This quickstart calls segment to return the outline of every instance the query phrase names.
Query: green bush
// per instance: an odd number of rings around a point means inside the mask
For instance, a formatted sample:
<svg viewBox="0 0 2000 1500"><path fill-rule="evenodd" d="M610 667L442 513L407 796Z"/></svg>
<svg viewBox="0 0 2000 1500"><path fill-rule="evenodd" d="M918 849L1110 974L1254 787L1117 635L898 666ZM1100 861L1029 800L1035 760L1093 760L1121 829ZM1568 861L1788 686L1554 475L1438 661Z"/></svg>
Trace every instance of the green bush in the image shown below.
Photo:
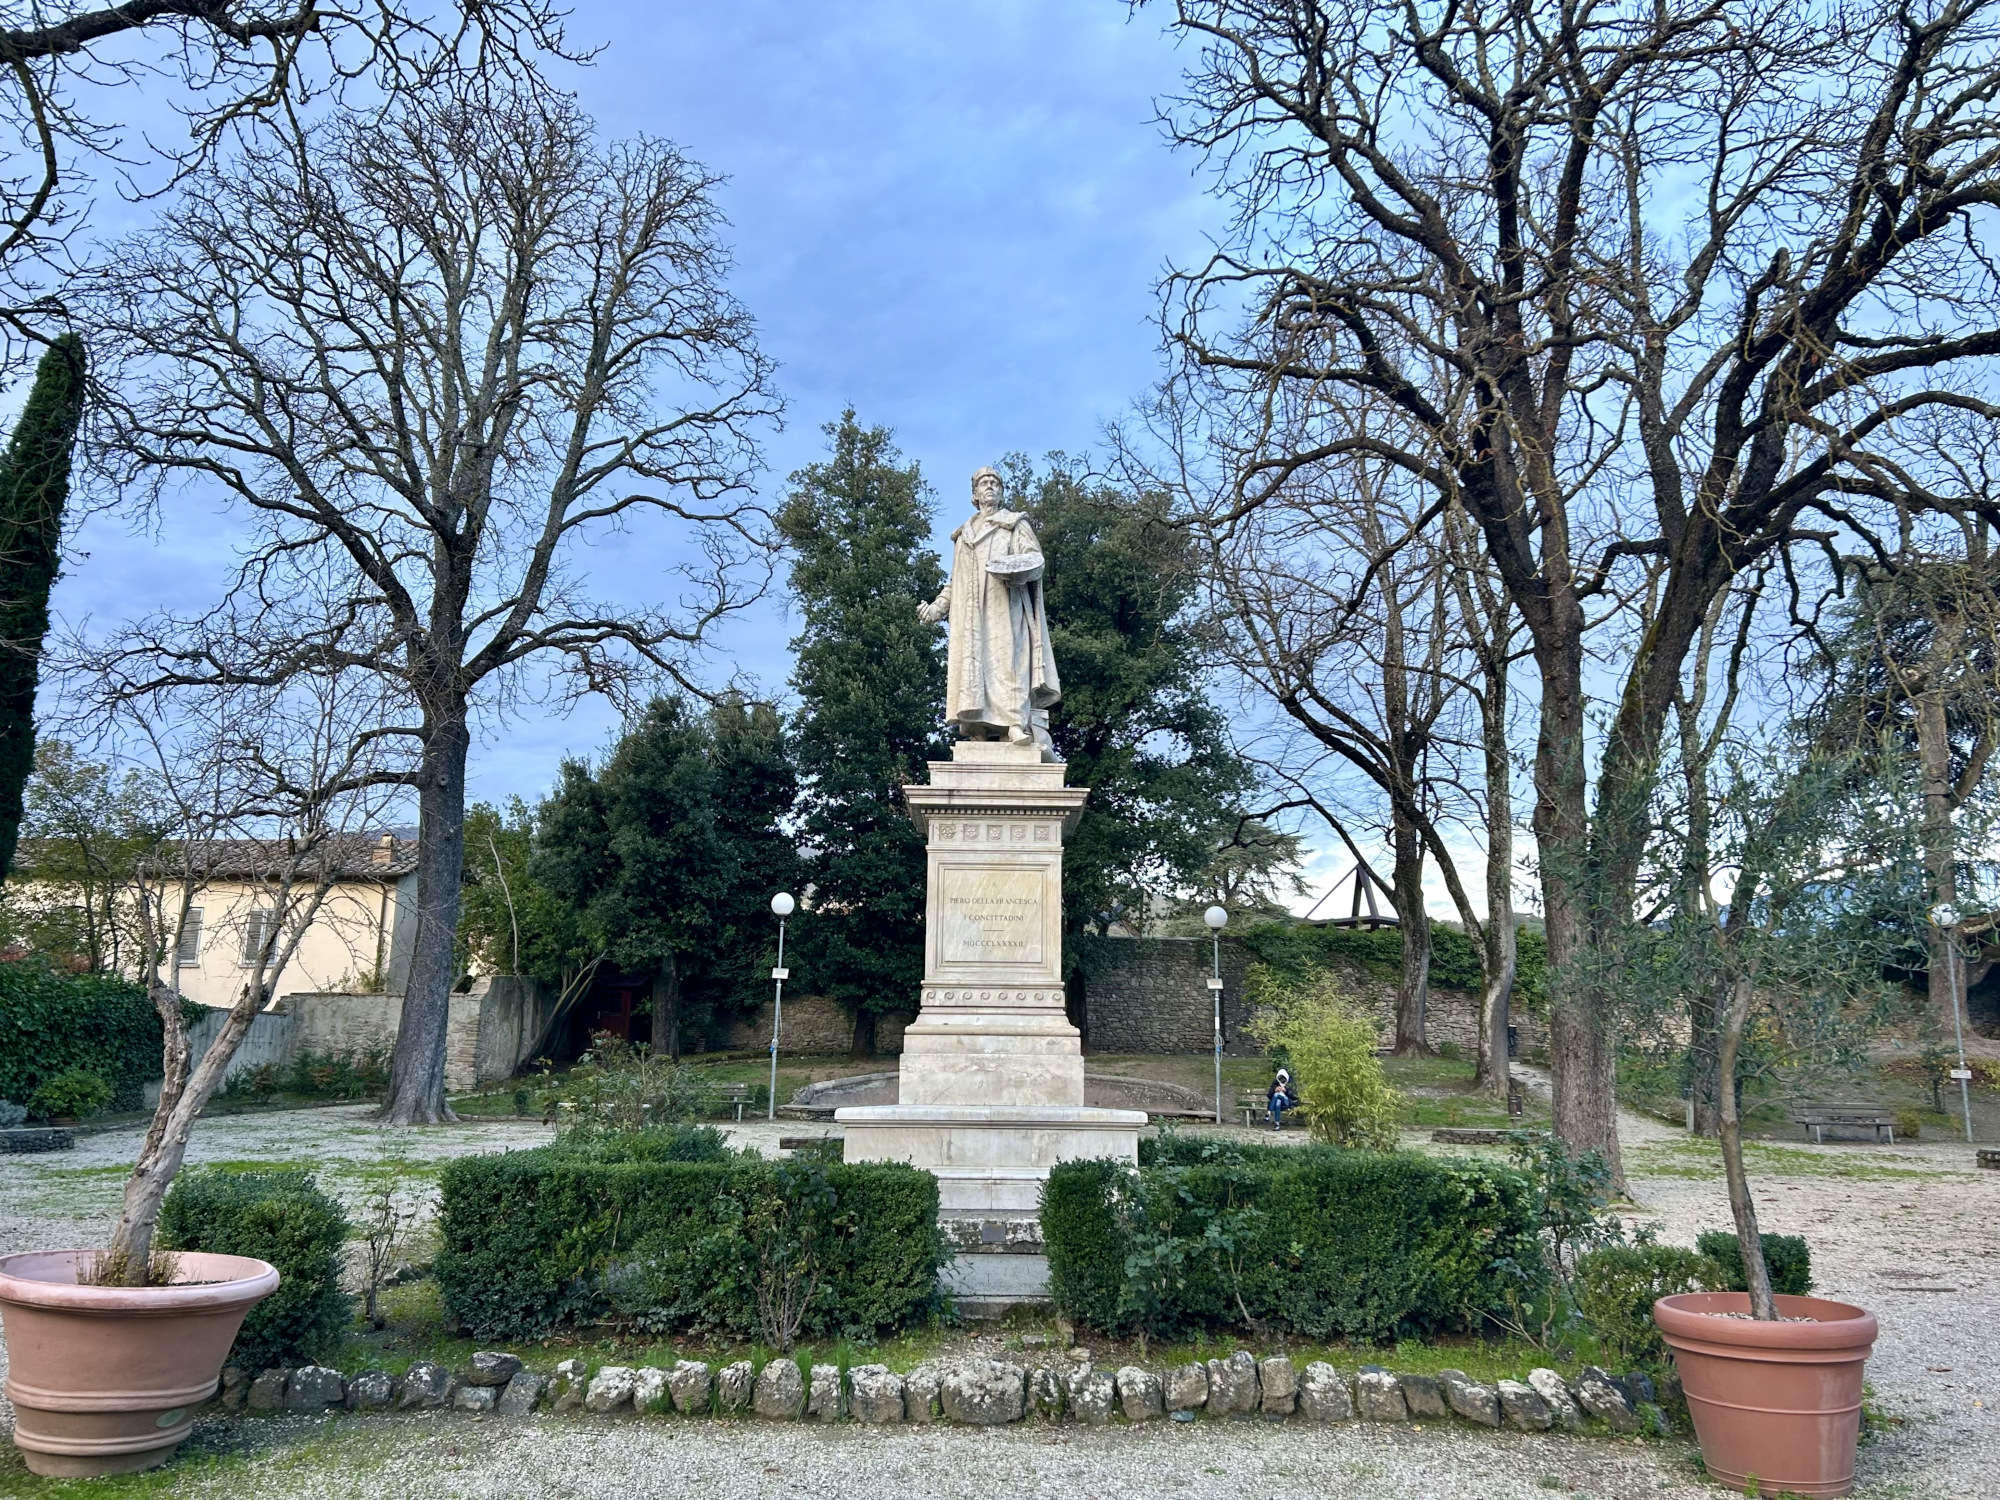
<svg viewBox="0 0 2000 1500"><path fill-rule="evenodd" d="M28 1100L32 1113L45 1118L83 1119L100 1113L111 1104L113 1093L110 1083L99 1074L85 1067L72 1067L44 1078Z"/></svg>
<svg viewBox="0 0 2000 1500"><path fill-rule="evenodd" d="M156 1249L250 1256L271 1263L282 1277L278 1291L249 1312L229 1360L251 1371L313 1362L335 1344L350 1319L350 1299L339 1287L343 1247L350 1225L339 1204L319 1189L309 1171L297 1170L245 1173L195 1167L182 1172L167 1196L156 1232Z"/></svg>
<svg viewBox="0 0 2000 1500"><path fill-rule="evenodd" d="M1569 1284L1578 1312L1605 1351L1607 1359L1638 1367L1659 1368L1668 1364L1669 1354L1652 1317L1653 1305L1660 1297L1715 1289L1716 1269L1709 1257L1698 1251L1652 1243L1627 1245L1611 1245L1588 1252L1578 1259Z"/></svg>
<svg viewBox="0 0 2000 1500"><path fill-rule="evenodd" d="M27 1101L47 1078L71 1068L85 1067L110 1083L113 1108L141 1108L144 1088L161 1076L162 1026L142 986L112 974L69 974L51 969L43 959L0 961L0 1098ZM204 1009L189 1004L183 1011L191 1023Z"/></svg>
<svg viewBox="0 0 2000 1500"><path fill-rule="evenodd" d="M1158 1336L1209 1328L1261 1327L1316 1338L1378 1339L1477 1328L1543 1279L1526 1182L1515 1172L1488 1164L1315 1146L1283 1150L1172 1138L1143 1145L1139 1170L1102 1162L1065 1163L1054 1169L1043 1192L1042 1217L1054 1303L1065 1316L1115 1335L1138 1330Z"/></svg>
<svg viewBox="0 0 2000 1500"><path fill-rule="evenodd" d="M1251 968L1245 990L1248 1003L1261 1013L1251 1026L1252 1032L1273 1047L1284 1051L1296 1073L1300 1110L1315 1140L1342 1147L1393 1150L1398 1140L1396 1117L1402 1098L1388 1086L1376 1046L1375 1023L1349 993L1347 982L1331 971L1315 968L1288 979L1262 964Z"/></svg>
<svg viewBox="0 0 2000 1500"><path fill-rule="evenodd" d="M1810 1254L1807 1242L1800 1236L1764 1233L1760 1237L1768 1274L1774 1293L1804 1296L1813 1289ZM1715 1289L1742 1292L1747 1291L1739 1236L1733 1231L1705 1231L1697 1237L1697 1249L1717 1266Z"/></svg>
<svg viewBox="0 0 2000 1500"><path fill-rule="evenodd" d="M1378 978L1392 980L1399 976L1403 949L1400 932L1396 928L1361 929L1292 921L1272 921L1249 926L1237 938L1254 959L1267 964L1288 977L1298 977L1310 969L1343 964L1355 966ZM1479 953L1475 944L1458 928L1433 921L1431 983L1441 988L1478 992L1482 983ZM1523 1011L1538 1015L1546 1009L1547 989L1546 939L1538 929L1523 928L1517 936L1517 971L1513 1003Z"/></svg>
<svg viewBox="0 0 2000 1500"><path fill-rule="evenodd" d="M907 1325L933 1310L945 1246L937 1224L937 1183L931 1175L899 1164L782 1164L723 1154L715 1131L698 1128L581 1138L529 1151L458 1159L446 1166L441 1181L437 1277L450 1324L479 1339L534 1338L564 1327L619 1320L647 1330L756 1335L765 1327L758 1298L775 1290L766 1229L791 1234L809 1216L813 1275L784 1285L787 1292L810 1292L796 1326L804 1336L870 1337Z"/></svg>

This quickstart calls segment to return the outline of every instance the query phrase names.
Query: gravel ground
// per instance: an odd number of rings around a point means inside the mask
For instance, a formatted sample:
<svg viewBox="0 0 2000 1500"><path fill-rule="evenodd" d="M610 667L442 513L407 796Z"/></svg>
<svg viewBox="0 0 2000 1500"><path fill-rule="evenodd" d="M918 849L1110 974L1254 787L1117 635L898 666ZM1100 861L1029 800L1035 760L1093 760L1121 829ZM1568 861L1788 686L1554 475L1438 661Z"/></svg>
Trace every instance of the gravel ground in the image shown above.
<svg viewBox="0 0 2000 1500"><path fill-rule="evenodd" d="M1566 1491L1611 1500L1720 1494L1697 1480L1687 1446L1412 1430L1197 1425L1138 1431L825 1431L745 1424L472 1423L456 1417L212 1424L199 1435L190 1459L146 1485L148 1494L357 1498L513 1495L918 1496L965 1494L998 1483L1012 1494L1155 1496L1506 1497ZM1883 1329L1869 1372L1876 1403L1895 1423L1862 1450L1860 1494L1870 1500L1967 1500L1994 1495L2000 1443L2000 1173L1972 1171L1970 1147L1927 1144L1787 1148L1752 1173L1765 1228L1808 1236L1822 1294L1873 1308ZM543 1143L550 1132L538 1123L485 1121L402 1134L374 1127L364 1105L208 1120L195 1132L190 1161L314 1161L328 1186L351 1202L400 1147L422 1161ZM52 1156L0 1158L0 1251L97 1243L109 1229L139 1130L123 1129L80 1138L76 1150ZM1729 1220L1722 1190L1678 1130L1628 1115L1623 1124L1638 1218L1678 1244ZM779 1135L815 1134L813 1126L755 1121L727 1128L735 1143L773 1151ZM36 1486L9 1458L0 1464L0 1493L61 1493ZM203 1459L232 1443L253 1445L251 1456Z"/></svg>
<svg viewBox="0 0 2000 1500"><path fill-rule="evenodd" d="M698 1496L705 1500L884 1500L938 1496L1117 1497L1122 1500L1257 1500L1278 1495L1321 1500L1542 1500L1554 1493L1604 1500L1714 1500L1716 1489L1697 1479L1688 1447L1511 1434L1478 1435L1450 1427L1313 1429L1252 1423L1159 1424L1142 1429L820 1429L763 1423L530 1419L508 1424L405 1417L316 1421L293 1419L232 1424L262 1451L217 1461L202 1456L215 1434L198 1430L190 1453L147 1485L144 1493L196 1500L309 1496L315 1500L480 1500L529 1495L552 1500ZM35 1482L16 1468L0 1469L0 1493L36 1493Z"/></svg>

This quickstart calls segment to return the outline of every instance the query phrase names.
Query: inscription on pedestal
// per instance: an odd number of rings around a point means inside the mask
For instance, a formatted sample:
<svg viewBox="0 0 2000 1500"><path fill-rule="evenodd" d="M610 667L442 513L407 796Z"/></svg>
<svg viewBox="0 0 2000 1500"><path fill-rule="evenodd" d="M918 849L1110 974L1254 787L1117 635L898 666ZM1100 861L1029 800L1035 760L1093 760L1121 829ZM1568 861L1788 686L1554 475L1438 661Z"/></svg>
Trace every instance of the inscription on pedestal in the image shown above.
<svg viewBox="0 0 2000 1500"><path fill-rule="evenodd" d="M948 866L939 871L939 919L942 962L948 965L977 964L1041 964L1045 961L1044 878L1040 871Z"/></svg>

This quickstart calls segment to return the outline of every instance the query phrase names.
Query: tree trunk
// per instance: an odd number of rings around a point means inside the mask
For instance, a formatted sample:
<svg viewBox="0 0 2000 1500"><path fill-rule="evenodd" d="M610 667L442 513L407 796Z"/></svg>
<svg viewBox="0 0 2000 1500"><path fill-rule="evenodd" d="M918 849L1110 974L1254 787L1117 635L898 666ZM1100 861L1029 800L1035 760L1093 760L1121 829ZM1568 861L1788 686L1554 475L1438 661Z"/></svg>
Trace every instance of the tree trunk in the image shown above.
<svg viewBox="0 0 2000 1500"><path fill-rule="evenodd" d="M1487 797L1486 919L1481 932L1482 980L1479 1051L1475 1072L1475 1088L1504 1100L1508 1095L1511 1075L1508 1042L1512 991L1518 967L1518 943L1512 903L1512 831L1511 762L1507 740L1507 665L1504 654L1498 654L1488 669L1486 693L1481 705L1483 752Z"/></svg>
<svg viewBox="0 0 2000 1500"><path fill-rule="evenodd" d="M446 722L434 724L425 746L419 801L417 918L401 1019L392 1060L390 1088L381 1118L395 1125L433 1124L455 1119L444 1098L448 1010L457 967L455 948L463 864L464 810L469 732L463 702Z"/></svg>
<svg viewBox="0 0 2000 1500"><path fill-rule="evenodd" d="M1393 880L1394 900L1402 943L1402 967L1398 990L1394 1050L1397 1055L1429 1054L1432 1050L1427 1041L1426 1018L1432 943L1423 887L1424 851L1420 832L1398 816L1394 832L1395 859Z"/></svg>
<svg viewBox="0 0 2000 1500"><path fill-rule="evenodd" d="M1921 839L1932 905L1956 902L1955 842L1953 828L1953 792L1942 663L1934 661L1926 689L1917 698L1917 742L1923 806ZM1927 980L1931 1024L1942 1037L1952 1035L1957 1003L1948 947L1955 939L1952 933L1932 922L1926 924ZM1945 634L1942 621L1936 633Z"/></svg>
<svg viewBox="0 0 2000 1500"><path fill-rule="evenodd" d="M855 1012L851 1046L851 1058L857 1061L873 1058L876 1050L878 1034L878 1014L864 1006L859 1008Z"/></svg>
<svg viewBox="0 0 2000 1500"><path fill-rule="evenodd" d="M1536 756L1534 827L1540 859L1551 986L1550 1033L1554 1131L1573 1153L1598 1151L1618 1185L1624 1184L1616 1126L1615 1057L1606 1029L1604 998L1584 974L1595 927L1584 750L1584 700L1581 682L1581 633L1578 629L1547 645L1538 637L1535 654L1544 687Z"/></svg>
<svg viewBox="0 0 2000 1500"><path fill-rule="evenodd" d="M656 978L654 993L652 1050L656 1054L664 1047L669 1057L677 1062L681 1057L681 984L676 954L668 953Z"/></svg>
<svg viewBox="0 0 2000 1500"><path fill-rule="evenodd" d="M1739 1240L1753 1318L1774 1322L1777 1318L1768 1272L1761 1247L1761 1234L1743 1160L1740 1115L1734 1084L1738 1055L1749 1009L1752 986L1746 977L1732 981L1729 1006L1721 1031L1718 1061L1720 1084L1719 1133L1729 1201Z"/></svg>

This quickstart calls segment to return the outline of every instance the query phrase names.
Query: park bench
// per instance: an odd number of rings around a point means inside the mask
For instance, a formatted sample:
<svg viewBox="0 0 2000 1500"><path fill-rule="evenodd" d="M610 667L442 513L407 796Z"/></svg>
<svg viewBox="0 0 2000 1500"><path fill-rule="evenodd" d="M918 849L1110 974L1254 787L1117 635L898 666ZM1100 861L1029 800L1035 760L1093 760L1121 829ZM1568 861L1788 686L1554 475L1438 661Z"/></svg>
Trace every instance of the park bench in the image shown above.
<svg viewBox="0 0 2000 1500"><path fill-rule="evenodd" d="M741 1123L745 1109L751 1098L752 1085L739 1082L719 1085L714 1089L714 1097L720 1108L726 1111L733 1108L734 1120Z"/></svg>
<svg viewBox="0 0 2000 1500"><path fill-rule="evenodd" d="M1243 1125L1247 1128L1256 1123L1257 1116L1267 1115L1268 1104L1266 1092L1257 1090L1246 1090L1239 1094L1236 1101L1236 1108L1243 1116Z"/></svg>
<svg viewBox="0 0 2000 1500"><path fill-rule="evenodd" d="M1826 1131L1867 1132L1869 1138L1878 1143L1893 1143L1895 1119L1893 1114L1871 1105L1840 1105L1799 1110L1793 1117L1793 1122L1803 1127L1814 1144L1823 1144Z"/></svg>

